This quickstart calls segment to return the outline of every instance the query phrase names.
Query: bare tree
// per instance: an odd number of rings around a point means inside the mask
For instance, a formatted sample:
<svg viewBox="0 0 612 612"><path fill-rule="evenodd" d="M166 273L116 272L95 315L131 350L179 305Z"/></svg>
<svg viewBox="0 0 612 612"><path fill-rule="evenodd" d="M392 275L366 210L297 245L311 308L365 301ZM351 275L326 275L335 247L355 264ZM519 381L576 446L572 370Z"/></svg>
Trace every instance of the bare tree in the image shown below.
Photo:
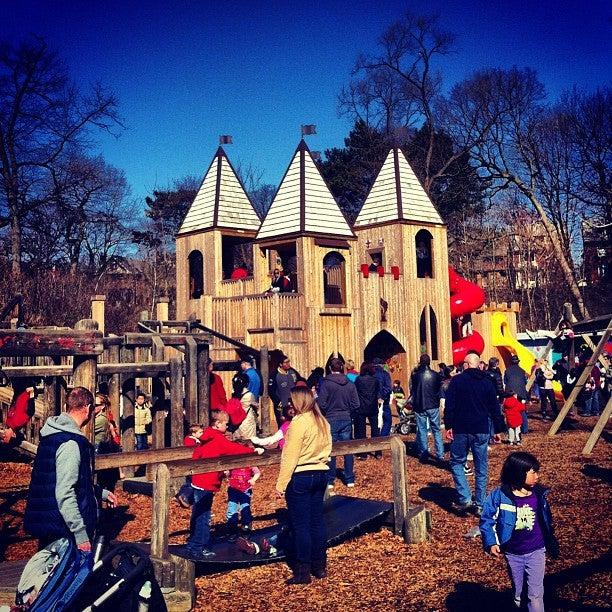
<svg viewBox="0 0 612 612"><path fill-rule="evenodd" d="M517 190L531 205L540 217L567 285L582 315L589 317L579 286L577 273L568 248L570 230L567 225L567 215L575 203L567 182L573 179L564 174L565 152L559 153L560 142L555 132L554 118L544 103L545 91L533 70L513 68L509 70L494 69L479 72L454 88L448 110L454 122L454 135L460 146L469 147L473 158L477 161L483 175L490 179L498 190L509 188ZM556 218L551 218L551 210L561 212ZM565 240L560 226L567 234Z"/></svg>
<svg viewBox="0 0 612 612"><path fill-rule="evenodd" d="M22 237L22 224L25 214L45 202L39 191L40 185L59 158L71 147L86 146L93 127L108 130L120 124L116 113L117 99L97 84L85 93L80 92L70 80L65 66L43 39L36 38L27 41L15 48L5 43L0 46L0 183L5 210L2 224L10 226L12 273L15 280L21 273Z"/></svg>

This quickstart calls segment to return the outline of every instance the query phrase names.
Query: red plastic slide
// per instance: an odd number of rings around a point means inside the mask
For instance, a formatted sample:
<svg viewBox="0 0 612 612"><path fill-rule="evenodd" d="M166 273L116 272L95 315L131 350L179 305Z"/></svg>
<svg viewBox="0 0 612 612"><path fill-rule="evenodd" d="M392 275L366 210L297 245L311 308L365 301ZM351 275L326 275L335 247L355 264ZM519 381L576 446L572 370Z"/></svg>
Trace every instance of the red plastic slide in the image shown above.
<svg viewBox="0 0 612 612"><path fill-rule="evenodd" d="M453 268L449 266L450 309L451 317L453 320L459 317L472 313L483 305L486 299L484 290L476 284L467 280L457 273ZM453 364L458 365L463 362L466 355L469 350L474 350L480 353L484 350L484 341L481 335L475 331L471 334L452 343Z"/></svg>

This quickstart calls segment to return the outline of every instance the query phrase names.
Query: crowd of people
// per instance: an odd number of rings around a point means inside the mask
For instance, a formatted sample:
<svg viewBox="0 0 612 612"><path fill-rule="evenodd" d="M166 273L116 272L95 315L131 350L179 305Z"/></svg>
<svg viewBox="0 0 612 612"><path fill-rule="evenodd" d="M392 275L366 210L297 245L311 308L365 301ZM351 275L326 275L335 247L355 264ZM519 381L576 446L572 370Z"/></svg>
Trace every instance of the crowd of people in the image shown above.
<svg viewBox="0 0 612 612"><path fill-rule="evenodd" d="M288 523L275 538L257 540L251 536L253 518L251 509L254 487L261 474L256 466L199 474L187 479L175 499L192 513L186 550L194 560L213 560L210 525L212 502L226 476L228 484L225 534L248 554L274 555L278 546L293 548L295 559L291 584L304 584L326 575L326 537L323 509L324 497L333 495L338 479L351 489L359 484L354 455L345 455L341 471L331 455L332 442L366 438L368 424L371 437L390 435L393 405L397 411L412 410L416 431L414 453L420 461L450 470L457 495L452 507L459 514L478 514L485 551L506 556L516 596L519 602L524 572L528 572L530 609L538 610L542 597L544 550L556 551L546 491L537 484L539 463L531 454L520 451L509 454L501 475L502 486L487 496L489 445L500 443L505 432L508 445L522 446L529 429L526 406L530 399L528 376L514 356L503 374L495 357L484 363L476 352L470 352L458 368L440 364L434 371L429 355L423 353L409 378L406 392L381 358L362 363L358 372L354 362L333 357L325 368L316 368L304 379L285 355L267 382L279 428L272 436L260 437L258 408L264 382L248 357L232 380L232 391L228 399L222 380L209 359L211 425L190 424L184 440L196 459L263 452L264 447L283 450L275 493L287 503ZM97 487L93 486L94 455L121 450L121 436L106 395L77 388L68 393L65 413L48 419L42 430L25 516L25 529L44 545L59 537L70 537L82 551L90 550L101 500L112 506L117 501L112 491L121 474L118 469L100 472ZM578 361L571 368L565 355L552 368L540 361L534 366L535 386L542 418L557 414L557 400L551 383L559 380L566 398L585 363ZM610 373L594 369L581 395L580 414L597 414L610 392ZM137 450L148 449L148 428L152 421L151 408L144 393L135 396L135 429ZM17 390L11 415L17 425L31 412L35 387L27 386ZM93 418L94 445L83 436L82 429ZM357 454L357 462L369 459L369 454ZM377 452L370 456L378 460L383 453ZM474 474L473 488L467 479Z"/></svg>

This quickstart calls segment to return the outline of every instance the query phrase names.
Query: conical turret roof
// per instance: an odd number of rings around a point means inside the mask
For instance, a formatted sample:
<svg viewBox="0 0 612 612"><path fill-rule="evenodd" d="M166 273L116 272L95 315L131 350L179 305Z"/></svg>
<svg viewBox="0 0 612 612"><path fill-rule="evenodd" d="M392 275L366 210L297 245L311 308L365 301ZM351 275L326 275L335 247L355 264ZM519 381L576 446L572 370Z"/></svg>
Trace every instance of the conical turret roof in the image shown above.
<svg viewBox="0 0 612 612"><path fill-rule="evenodd" d="M355 228L399 220L417 223L428 223L443 224L443 220L420 183L400 148L392 148L389 153L365 201L354 225Z"/></svg>
<svg viewBox="0 0 612 612"><path fill-rule="evenodd" d="M287 235L302 234L329 235L335 237L352 238L354 234L320 173L303 138L298 146L257 235L257 239L268 239Z"/></svg>
<svg viewBox="0 0 612 612"><path fill-rule="evenodd" d="M258 230L261 223L244 188L232 166L223 148L219 147L205 176L198 192L185 217L178 234L200 231L216 228L238 229L254 231Z"/></svg>

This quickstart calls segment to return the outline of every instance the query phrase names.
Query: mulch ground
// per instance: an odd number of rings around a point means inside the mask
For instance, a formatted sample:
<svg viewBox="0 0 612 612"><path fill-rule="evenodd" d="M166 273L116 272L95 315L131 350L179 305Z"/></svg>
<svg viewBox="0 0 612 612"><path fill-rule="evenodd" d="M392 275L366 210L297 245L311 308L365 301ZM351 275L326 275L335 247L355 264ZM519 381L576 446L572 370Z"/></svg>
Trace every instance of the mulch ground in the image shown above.
<svg viewBox="0 0 612 612"><path fill-rule="evenodd" d="M432 511L433 525L430 542L409 546L387 529L357 537L329 550L329 577L306 586L285 586L290 571L284 562L197 578L198 610L266 611L309 610L337 611L350 610L497 610L508 610L510 585L504 561L485 556L479 538L468 540L462 536L478 522L474 517L459 517L450 510L453 490L450 472L431 465L422 465L411 456L408 463L411 503L423 503ZM525 437L523 450L535 453L542 462L541 482L552 488L550 499L561 549L560 559L547 562L547 610L600 610L609 609L611 587L610 518L612 467L608 433L599 441L591 457L586 459L579 454L596 419L581 419L551 439L545 435L550 424L531 419L532 432ZM12 560L30 557L37 548L21 529L26 492L13 489L27 485L30 473L29 464L3 462L0 467L0 560ZM119 492L119 507L115 512L111 526L118 539L137 541L150 537L151 499ZM391 499L390 458L386 452L382 460L356 461L357 485L352 491L339 484L336 491L371 499ZM253 507L257 527L269 523L279 505L273 493L277 469L266 468L255 489ZM184 541L190 512L172 504L171 524L175 543ZM490 454L491 484L496 483L504 459L512 449L506 444L492 446ZM224 520L226 497L223 491L216 498L213 507L216 524Z"/></svg>

